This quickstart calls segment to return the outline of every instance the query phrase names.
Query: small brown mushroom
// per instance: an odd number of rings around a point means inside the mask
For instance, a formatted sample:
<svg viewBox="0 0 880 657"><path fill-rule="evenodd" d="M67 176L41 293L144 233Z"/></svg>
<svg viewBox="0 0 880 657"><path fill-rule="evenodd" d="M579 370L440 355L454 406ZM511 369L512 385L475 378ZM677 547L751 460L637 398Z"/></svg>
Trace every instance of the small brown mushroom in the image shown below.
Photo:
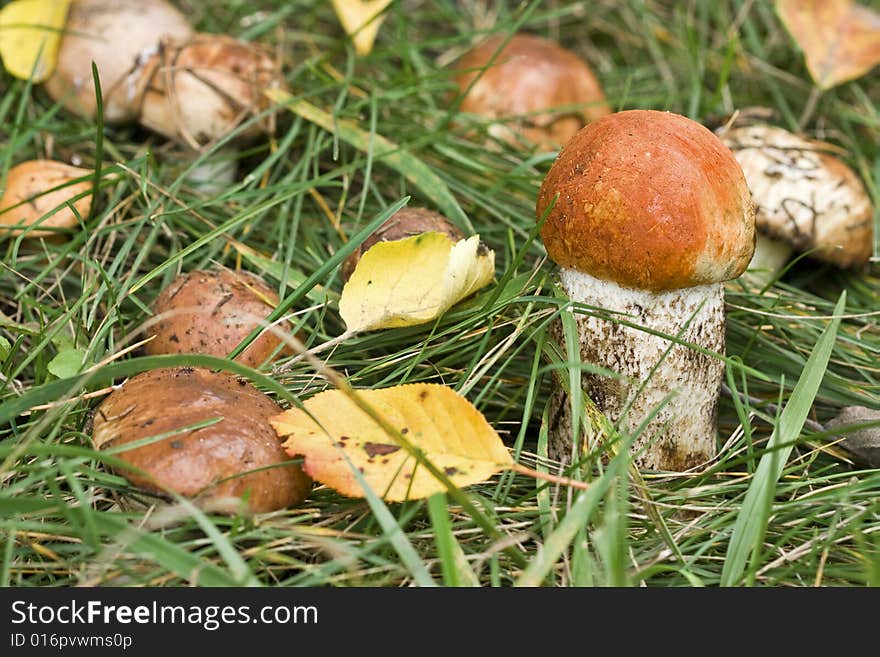
<svg viewBox="0 0 880 657"><path fill-rule="evenodd" d="M461 71L456 80L460 91L467 94L459 110L499 120L490 127L490 134L515 144L519 135L542 147L555 148L563 144L587 123L610 113L600 84L587 63L573 53L546 39L530 34L515 34L498 53L506 35L492 37L465 54L458 62L457 69Z"/></svg>
<svg viewBox="0 0 880 657"><path fill-rule="evenodd" d="M57 68L44 87L54 100L61 101L71 112L92 119L96 113L96 96L91 67L92 60L96 63L102 87L104 119L110 124L138 120L138 72L143 63L156 53L160 41L163 37L188 38L194 32L185 16L164 0L74 0L70 6L64 35L59 46Z"/></svg>
<svg viewBox="0 0 880 657"><path fill-rule="evenodd" d="M55 211L40 223L40 228L27 231L29 237L41 237L51 235L56 231L41 228L70 228L78 225L77 213L84 219L88 217L91 207L92 198L90 192L75 201L74 198L91 190L92 180L72 181L91 175L92 171L49 160L30 160L11 168L8 173L5 190L0 198L0 236L21 234L25 228L33 225L50 212Z"/></svg>
<svg viewBox="0 0 880 657"><path fill-rule="evenodd" d="M377 243L382 242L394 241L431 231L445 233L454 241L462 240L464 236L459 229L440 213L421 207L405 207L393 215L376 230L343 262L341 274L343 282L347 282L363 254Z"/></svg>
<svg viewBox="0 0 880 657"><path fill-rule="evenodd" d="M780 128L764 124L758 124L732 128L722 132L721 137L741 165L757 208L756 223L759 235L755 256L750 266L752 270L763 270L775 275L783 266L793 251L808 251L811 257L842 267L858 266L867 262L872 252L873 242L873 208L869 197L857 174L833 153L840 150L829 144L799 136Z"/></svg>
<svg viewBox="0 0 880 657"><path fill-rule="evenodd" d="M248 272L241 271L235 272L221 268L194 271L180 275L159 294L152 306L153 313L161 319L147 331L156 337L145 345L145 352L149 355L181 353L196 353L225 357L271 313L278 303L278 295L262 279ZM259 367L283 344L283 340L272 331L264 331L238 356L237 360L252 367ZM290 324L284 321L276 328L290 333Z"/></svg>
<svg viewBox="0 0 880 657"><path fill-rule="evenodd" d="M99 404L94 418L93 439L96 448L117 450L129 444L133 447L114 454L134 468L119 471L135 486L162 495L171 492L196 499L202 505L212 509L232 511L228 503L230 498L246 498L249 511L257 513L281 509L301 503L309 493L311 481L296 464L281 465L289 460L268 419L282 410L275 402L242 378L201 368L168 368L146 372L131 378ZM187 426L218 418L222 420L199 429L183 430Z"/></svg>

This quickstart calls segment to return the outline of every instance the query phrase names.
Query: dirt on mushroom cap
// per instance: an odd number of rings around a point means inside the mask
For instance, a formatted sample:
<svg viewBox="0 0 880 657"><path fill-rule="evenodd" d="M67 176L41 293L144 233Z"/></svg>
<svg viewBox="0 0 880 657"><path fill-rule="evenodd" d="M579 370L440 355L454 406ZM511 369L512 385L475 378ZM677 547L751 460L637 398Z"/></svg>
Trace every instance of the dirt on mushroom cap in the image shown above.
<svg viewBox="0 0 880 657"><path fill-rule="evenodd" d="M197 353L225 357L270 314L278 302L278 295L261 279L247 271L213 270L198 270L180 275L163 290L153 303L152 310L161 319L146 331L156 337L145 346L146 354ZM259 367L284 341L270 331L265 331L240 354L237 360L252 367ZM290 332L289 322L281 322L277 328L286 333Z"/></svg>
<svg viewBox="0 0 880 657"><path fill-rule="evenodd" d="M743 273L754 251L754 209L743 173L730 151L712 132L694 121L672 113L647 110L631 110L600 118L577 133L564 147L545 178L538 197L536 213L539 218L554 204L540 233L549 254L557 263L629 287L659 291L724 281Z"/></svg>
<svg viewBox="0 0 880 657"><path fill-rule="evenodd" d="M198 499L207 506L227 498L247 497L249 509L254 512L265 512L299 504L308 494L312 482L296 465L279 465L289 460L268 419L282 411L278 405L243 378L199 368L168 368L146 372L132 378L99 405L94 418L93 441L97 449L119 448L143 440L149 443L114 454L145 474L126 469L120 472L135 486L160 494L171 492ZM180 432L181 428L216 418L223 420L200 429ZM168 436L152 442L147 439L156 436Z"/></svg>
<svg viewBox="0 0 880 657"><path fill-rule="evenodd" d="M857 174L845 163L833 154L834 147L826 143L801 137L776 126L760 124L733 128L724 132L722 137L742 167L756 204L756 225L758 230L818 259L844 267L866 263L871 256L873 244L873 209L870 198Z"/></svg>

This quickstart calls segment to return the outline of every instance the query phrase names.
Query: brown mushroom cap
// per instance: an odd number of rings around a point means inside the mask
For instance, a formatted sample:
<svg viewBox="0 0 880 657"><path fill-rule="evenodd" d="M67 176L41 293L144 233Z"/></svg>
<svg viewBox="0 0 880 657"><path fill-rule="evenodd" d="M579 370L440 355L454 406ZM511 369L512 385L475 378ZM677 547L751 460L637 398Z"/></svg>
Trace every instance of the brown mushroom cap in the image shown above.
<svg viewBox="0 0 880 657"><path fill-rule="evenodd" d="M464 236L459 229L440 213L421 207L405 207L393 215L376 230L343 262L341 275L344 283L349 279L362 255L378 242L394 241L431 231L445 233L454 241L462 240Z"/></svg>
<svg viewBox="0 0 880 657"><path fill-rule="evenodd" d="M602 118L582 129L565 145L542 183L536 208L539 219L560 194L540 232L548 253L559 264L623 286L656 292L724 281L743 273L755 249L754 210L743 173L731 152L712 132L695 122L674 113L634 109Z"/></svg>
<svg viewBox="0 0 880 657"><path fill-rule="evenodd" d="M499 119L518 117L511 125L512 130L521 133L536 144L554 147L564 143L584 125L610 112L600 84L588 65L575 54L546 39L530 34L518 34L513 36L495 58L491 66L483 71L507 35L494 36L472 49L459 60L457 68L463 72L455 78L460 91L465 92L474 79L480 76L461 103L461 111ZM508 141L515 141L515 136L510 132ZM581 108L556 109L576 105Z"/></svg>
<svg viewBox="0 0 880 657"><path fill-rule="evenodd" d="M130 121L137 118L137 102L136 87L138 71L144 60L155 52L161 38L165 36L187 39L193 32L185 16L164 0L74 0L70 7L64 34L59 46L57 69L46 83L46 89L53 100L62 101L69 110L87 118L93 118L96 113L96 102L91 63L96 62L102 87L104 118L108 123Z"/></svg>
<svg viewBox="0 0 880 657"><path fill-rule="evenodd" d="M225 269L195 270L180 275L160 293L152 305L153 314L163 317L148 331L156 336L144 347L148 355L183 353L195 353L226 357L278 304L278 295L262 279L248 272L235 272ZM266 331L253 341L235 360L257 368L274 353L283 340L270 331ZM290 331L290 324L285 321L276 327L286 332Z"/></svg>
<svg viewBox="0 0 880 657"><path fill-rule="evenodd" d="M832 152L839 150L829 144L801 137L780 128L764 124L731 128L722 134L722 138L741 165L757 208L756 227L760 232L790 245L799 251L810 251L812 257L844 267L866 263L871 256L873 244L873 209L871 201L858 175Z"/></svg>
<svg viewBox="0 0 880 657"><path fill-rule="evenodd" d="M244 379L225 373L216 373L200 368L170 368L150 371L133 377L100 404L94 417L93 440L97 449L116 448L152 437L174 432L196 423L221 417L221 421L203 428L183 432L118 453L118 457L146 474L125 470L121 472L134 486L162 494L171 491L206 502L247 495L249 509L254 512L265 512L298 504L307 497L312 482L297 465L274 466L290 460L268 419L280 412L280 406Z"/></svg>
<svg viewBox="0 0 880 657"><path fill-rule="evenodd" d="M283 87L283 80L272 57L258 45L215 34L199 34L190 39L164 39L159 50L144 66L140 82L142 90L139 118L142 124L169 138L176 139L196 148L225 136L245 120L267 108L269 104L262 94L266 89ZM240 137L251 137L271 128L270 119L263 119L243 132Z"/></svg>
<svg viewBox="0 0 880 657"><path fill-rule="evenodd" d="M4 192L0 200L0 236L21 233L23 228L6 228L6 226L29 226L57 207L70 202L82 218L86 218L90 212L92 197L88 194L72 202L73 198L91 189L92 181L77 182L47 193L51 189L92 173L91 171L50 160L30 160L9 169ZM39 226L50 228L68 228L78 225L77 216L69 206L62 207L44 220ZM51 230L36 229L28 232L28 236L39 237L54 234Z"/></svg>

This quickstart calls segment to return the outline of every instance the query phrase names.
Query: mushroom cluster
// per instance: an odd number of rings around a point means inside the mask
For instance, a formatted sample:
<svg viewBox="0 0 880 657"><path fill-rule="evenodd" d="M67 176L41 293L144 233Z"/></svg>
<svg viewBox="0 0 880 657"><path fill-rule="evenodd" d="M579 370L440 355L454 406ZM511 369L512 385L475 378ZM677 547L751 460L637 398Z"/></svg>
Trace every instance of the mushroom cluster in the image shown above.
<svg viewBox="0 0 880 657"><path fill-rule="evenodd" d="M273 511L300 503L308 494L311 482L298 465L290 463L268 419L281 411L277 403L240 377L201 368L177 367L149 371L134 377L100 403L94 423L93 440L98 449L113 449L128 466L120 470L135 486L159 494L176 494L193 497L215 511L237 511L242 497L251 512ZM147 355L192 353L226 357L253 329L261 327L279 298L263 280L250 273L216 269L194 271L177 276L158 296L151 307L156 317L145 326L152 339L144 348ZM252 367L259 367L283 347L283 339L274 333L262 333L236 360ZM291 330L286 321L276 328L283 335ZM213 421L206 426L191 429L192 425Z"/></svg>
<svg viewBox="0 0 880 657"><path fill-rule="evenodd" d="M95 62L100 79L105 120L109 123L139 121L147 127L194 149L199 149L228 135L246 120L259 114L269 106L263 96L264 89L282 86L282 80L272 57L259 46L221 35L197 34L183 15L164 0L73 0L58 55L58 67L45 86L51 97L81 116L94 117L97 107L91 64ZM241 133L239 137L247 137L270 127L268 119L260 118Z"/></svg>
<svg viewBox="0 0 880 657"><path fill-rule="evenodd" d="M685 470L710 460L716 453L716 412L724 363L712 355L724 353L725 336L723 282L742 274L751 259L754 247L754 210L745 178L733 155L711 131L685 117L667 112L633 110L611 114L582 129L564 146L541 185L536 211L538 218L548 214L541 233L548 255L561 266L562 287L574 303L605 310L577 315L582 360L615 375L583 374L584 388L600 409L629 434L638 433L636 463L650 469ZM551 455L566 462L579 457L582 445L575 443L569 398L560 391L556 395L549 443Z"/></svg>

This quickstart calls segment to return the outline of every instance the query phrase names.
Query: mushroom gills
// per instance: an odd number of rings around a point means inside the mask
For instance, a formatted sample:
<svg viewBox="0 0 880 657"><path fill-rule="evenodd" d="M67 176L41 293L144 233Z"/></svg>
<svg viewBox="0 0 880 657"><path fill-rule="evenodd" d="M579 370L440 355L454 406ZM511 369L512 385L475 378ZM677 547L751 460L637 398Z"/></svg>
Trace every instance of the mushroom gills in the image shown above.
<svg viewBox="0 0 880 657"><path fill-rule="evenodd" d="M581 347L580 361L619 374L614 378L589 372L581 374L584 392L622 433L632 435L638 433L632 453L637 466L649 469L683 471L705 463L716 455L716 414L724 365L722 360L624 323L668 335L715 353L725 353L723 284L718 283L656 293L626 287L571 269L561 269L561 283L572 302L605 309L607 313L578 314L576 319ZM561 461L573 460L573 437L570 399L560 389L551 400L550 456ZM594 451L599 445L584 445L584 451ZM576 462L581 448L574 454Z"/></svg>

